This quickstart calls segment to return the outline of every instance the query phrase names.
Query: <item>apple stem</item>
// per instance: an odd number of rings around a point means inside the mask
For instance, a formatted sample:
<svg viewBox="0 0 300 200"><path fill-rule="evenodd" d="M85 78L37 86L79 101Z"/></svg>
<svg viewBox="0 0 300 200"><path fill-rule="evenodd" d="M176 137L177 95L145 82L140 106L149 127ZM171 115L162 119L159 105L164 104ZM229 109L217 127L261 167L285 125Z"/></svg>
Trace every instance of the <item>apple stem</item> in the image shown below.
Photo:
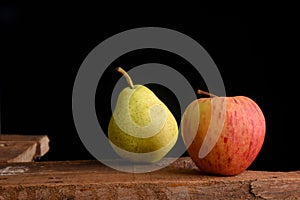
<svg viewBox="0 0 300 200"><path fill-rule="evenodd" d="M116 70L122 74L126 79L127 82L132 89L134 88L134 86L131 78L125 70L124 70L120 67L116 68Z"/></svg>
<svg viewBox="0 0 300 200"><path fill-rule="evenodd" d="M213 97L218 97L218 96L205 91L203 91L199 89L197 90L197 94L202 94L207 95Z"/></svg>

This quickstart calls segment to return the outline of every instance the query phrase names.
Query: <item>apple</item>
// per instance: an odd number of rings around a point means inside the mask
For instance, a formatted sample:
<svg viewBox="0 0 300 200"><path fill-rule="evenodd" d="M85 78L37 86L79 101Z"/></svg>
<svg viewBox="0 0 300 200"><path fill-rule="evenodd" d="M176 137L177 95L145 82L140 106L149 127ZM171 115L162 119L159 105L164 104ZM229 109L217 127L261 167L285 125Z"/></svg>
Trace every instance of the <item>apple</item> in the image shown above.
<svg viewBox="0 0 300 200"><path fill-rule="evenodd" d="M190 103L184 112L181 123L181 133L189 155L199 169L204 172L211 174L222 175L236 175L241 173L247 169L255 159L260 151L264 141L266 128L264 115L259 106L251 99L245 96L224 97L220 97L198 90L198 94L208 94L212 97L206 98L200 98Z"/></svg>

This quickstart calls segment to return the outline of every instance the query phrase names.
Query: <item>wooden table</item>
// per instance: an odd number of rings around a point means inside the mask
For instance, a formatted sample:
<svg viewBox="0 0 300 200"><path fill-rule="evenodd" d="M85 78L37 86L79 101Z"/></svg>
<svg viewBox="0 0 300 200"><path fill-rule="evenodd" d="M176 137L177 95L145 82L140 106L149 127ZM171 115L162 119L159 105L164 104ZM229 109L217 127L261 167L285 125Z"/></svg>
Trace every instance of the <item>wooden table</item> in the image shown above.
<svg viewBox="0 0 300 200"><path fill-rule="evenodd" d="M200 172L188 156L177 160L169 166L157 171L139 174L120 172L105 166L99 162L94 160L84 161L67 161L45 162L17 163L0 163L0 200L5 199L127 199L131 200L140 199L245 199L300 199L300 171L284 172L246 171L239 175L230 177L214 176L209 176Z"/></svg>
<svg viewBox="0 0 300 200"><path fill-rule="evenodd" d="M16 162L30 162L34 160L39 157L41 157L46 154L49 150L49 138L45 135L19 135L1 134L0 137L0 163L3 162L9 163Z"/></svg>

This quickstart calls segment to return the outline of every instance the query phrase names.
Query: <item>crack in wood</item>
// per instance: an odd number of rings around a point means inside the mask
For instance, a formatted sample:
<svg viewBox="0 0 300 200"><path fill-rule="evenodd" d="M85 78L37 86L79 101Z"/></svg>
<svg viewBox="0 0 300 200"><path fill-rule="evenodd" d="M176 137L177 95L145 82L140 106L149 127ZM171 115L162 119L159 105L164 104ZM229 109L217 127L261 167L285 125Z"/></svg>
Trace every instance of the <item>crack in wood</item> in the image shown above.
<svg viewBox="0 0 300 200"><path fill-rule="evenodd" d="M268 199L262 196L260 195L262 194L257 194L255 190L256 187L255 186L254 182L258 181L257 180L256 178L255 180L251 181L249 185L249 191L252 196L256 199L258 198L261 199Z"/></svg>
<svg viewBox="0 0 300 200"><path fill-rule="evenodd" d="M265 180L267 179L257 180L251 181L250 186L250 192L255 198L264 199L275 199L273 198L280 199L300 199L300 189L299 191L300 180L291 178L283 179L280 181L276 181L277 177L271 179Z"/></svg>
<svg viewBox="0 0 300 200"><path fill-rule="evenodd" d="M9 175L14 175L18 174L23 173L29 170L30 169L24 166L15 166L17 167L12 166L8 166L2 169L0 169L0 176Z"/></svg>

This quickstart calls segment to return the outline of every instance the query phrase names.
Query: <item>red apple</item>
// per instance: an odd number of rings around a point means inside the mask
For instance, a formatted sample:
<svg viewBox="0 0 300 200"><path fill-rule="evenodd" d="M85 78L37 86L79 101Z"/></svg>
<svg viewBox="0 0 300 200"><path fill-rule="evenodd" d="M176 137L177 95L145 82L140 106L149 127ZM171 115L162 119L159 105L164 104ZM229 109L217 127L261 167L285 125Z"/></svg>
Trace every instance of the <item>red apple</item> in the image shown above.
<svg viewBox="0 0 300 200"><path fill-rule="evenodd" d="M181 131L184 142L187 148L188 153L199 169L207 173L223 175L236 175L241 173L247 169L257 156L263 144L265 136L265 119L263 113L257 104L249 98L244 96L226 97L215 97L209 98L201 98L194 101L187 107L183 115L181 125Z"/></svg>

